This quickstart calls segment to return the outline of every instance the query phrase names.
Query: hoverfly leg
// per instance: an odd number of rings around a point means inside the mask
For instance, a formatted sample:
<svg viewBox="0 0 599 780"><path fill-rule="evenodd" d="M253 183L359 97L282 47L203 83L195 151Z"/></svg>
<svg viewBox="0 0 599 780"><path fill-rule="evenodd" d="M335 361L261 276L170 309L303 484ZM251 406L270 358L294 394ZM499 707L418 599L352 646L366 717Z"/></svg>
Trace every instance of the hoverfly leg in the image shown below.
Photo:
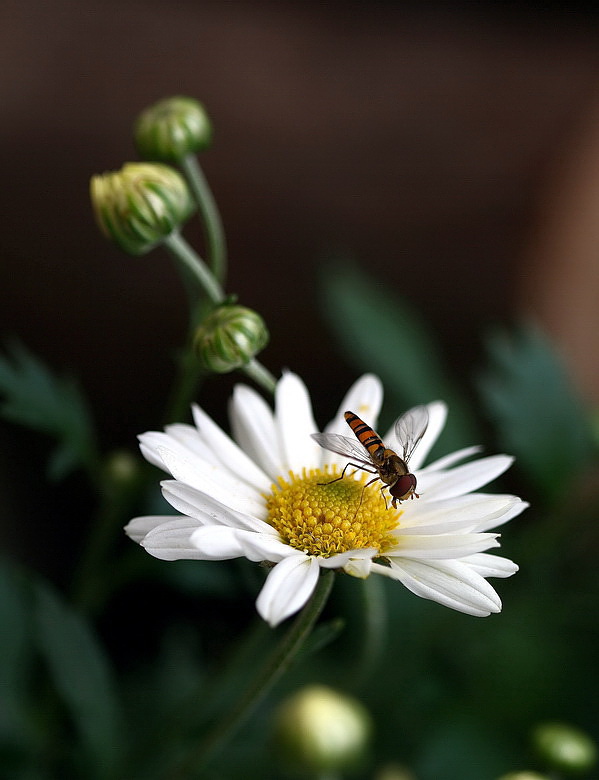
<svg viewBox="0 0 599 780"><path fill-rule="evenodd" d="M386 510L388 510L389 506L387 502L386 494L384 492L386 485L383 485L380 490L380 491L385 503ZM395 498L392 498L391 504L395 509L395 502L398 500L394 497Z"/></svg>
<svg viewBox="0 0 599 780"><path fill-rule="evenodd" d="M340 476L329 481L324 483L316 483L320 486L332 484L343 479L346 471L349 466L352 466L357 470L353 472L352 476L359 470L363 470L369 473L376 473L373 471L371 471L362 466L349 462L348 462L343 469Z"/></svg>
<svg viewBox="0 0 599 780"><path fill-rule="evenodd" d="M354 464L347 463L343 469L340 476L329 481L324 483L316 483L320 486L322 486L332 484L343 479L345 475L345 473L348 467Z"/></svg>
<svg viewBox="0 0 599 780"><path fill-rule="evenodd" d="M361 493L360 500L357 508L352 520L353 521L357 515L363 501L363 499L366 488L375 482L381 478L378 475L364 485ZM369 472L372 473L374 472Z"/></svg>

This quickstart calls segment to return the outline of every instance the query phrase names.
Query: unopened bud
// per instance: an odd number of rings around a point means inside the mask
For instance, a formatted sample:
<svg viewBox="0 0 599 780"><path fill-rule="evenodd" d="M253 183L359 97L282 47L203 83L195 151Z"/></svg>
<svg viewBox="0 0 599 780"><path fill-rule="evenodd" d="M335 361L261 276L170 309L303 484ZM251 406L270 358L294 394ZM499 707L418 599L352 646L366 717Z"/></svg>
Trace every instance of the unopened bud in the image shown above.
<svg viewBox="0 0 599 780"><path fill-rule="evenodd" d="M518 771L516 772L512 772L501 776L498 780L551 780L547 775L543 775L535 772L529 771Z"/></svg>
<svg viewBox="0 0 599 780"><path fill-rule="evenodd" d="M540 758L544 760L551 769L567 774L574 775L588 772L595 764L597 760L597 749L593 740L584 732L568 724L560 723L544 723L536 727L532 735L533 746Z"/></svg>
<svg viewBox="0 0 599 780"><path fill-rule="evenodd" d="M374 777L374 780L416 780L416 776L411 771L400 765L392 763L393 764L386 764L377 771Z"/></svg>
<svg viewBox="0 0 599 780"><path fill-rule="evenodd" d="M178 162L185 156L202 150L209 146L212 136L212 127L204 107L195 99L182 96L176 96L159 101L142 112L138 118L134 130L135 142L139 153L144 159L168 162Z"/></svg>
<svg viewBox="0 0 599 780"><path fill-rule="evenodd" d="M188 218L194 210L194 204L184 179L177 171L165 165L154 163L127 163L120 171L110 172L92 177L90 189L92 203L98 224L106 236L114 241L125 251L134 255L144 254L159 244Z"/></svg>
<svg viewBox="0 0 599 780"><path fill-rule="evenodd" d="M241 306L233 305L222 305L213 310L198 328L194 338L194 348L201 365L208 370L217 373L227 373L245 365L267 345L269 336L266 326L261 316L252 310Z"/></svg>
<svg viewBox="0 0 599 780"><path fill-rule="evenodd" d="M105 465L107 473L113 483L123 487L133 484L137 481L140 475L139 459L133 456L130 452L123 450L116 450L109 454Z"/></svg>
<svg viewBox="0 0 599 780"><path fill-rule="evenodd" d="M371 719L364 707L356 700L326 687L316 685L305 688L285 701L277 712L275 726L275 737L285 759L293 769L316 773L338 770L353 765L363 757L372 728Z"/></svg>

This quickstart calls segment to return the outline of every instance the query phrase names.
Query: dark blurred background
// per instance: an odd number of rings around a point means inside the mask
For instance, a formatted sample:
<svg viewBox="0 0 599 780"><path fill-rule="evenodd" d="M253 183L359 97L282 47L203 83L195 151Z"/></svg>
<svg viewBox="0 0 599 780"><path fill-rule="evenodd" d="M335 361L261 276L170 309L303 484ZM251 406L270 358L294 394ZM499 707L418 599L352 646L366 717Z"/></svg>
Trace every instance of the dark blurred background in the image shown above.
<svg viewBox="0 0 599 780"><path fill-rule="evenodd" d="M165 95L184 94L203 100L215 124L214 146L201 158L226 224L231 264L228 289L264 315L273 335L263 361L275 372L285 365L300 373L314 392L320 423L328 418L355 373L339 353L319 305L318 268L328 257L350 256L385 287L406 296L435 330L450 365L467 380L481 352L481 334L488 326L534 314L558 343L585 398L599 400L599 370L595 359L599 276L599 18L583 5L488 3L108 2L97 0L12 0L0 8L2 224L0 333L17 337L55 368L77 374L94 407L104 447L135 447L135 434L159 425L172 374L172 357L186 330L185 301L169 258L161 251L132 259L105 241L94 224L88 198L89 177L135 158L130 131L138 111ZM77 483L39 491L46 453L39 437L2 425L0 461L6 540L22 559L51 572L74 531L83 534L85 491ZM224 422L223 386L236 378L207 383L201 402ZM193 220L186 230L191 241L201 245L201 235Z"/></svg>

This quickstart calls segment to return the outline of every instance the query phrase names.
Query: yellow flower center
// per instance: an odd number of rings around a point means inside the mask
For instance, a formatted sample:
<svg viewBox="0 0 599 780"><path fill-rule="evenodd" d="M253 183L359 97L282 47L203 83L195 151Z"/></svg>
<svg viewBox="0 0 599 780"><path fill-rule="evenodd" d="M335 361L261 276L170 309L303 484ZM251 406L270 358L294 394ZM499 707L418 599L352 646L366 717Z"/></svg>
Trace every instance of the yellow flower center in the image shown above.
<svg viewBox="0 0 599 780"><path fill-rule="evenodd" d="M268 513L267 522L276 529L287 544L310 555L327 557L353 549L375 548L382 552L393 544L391 533L398 525L401 512L392 508L388 509L380 490L380 481L365 488L366 479L371 475L362 474L357 480L349 476L333 482L339 475L337 468L330 471L326 468L305 470L300 477L290 471L287 479L280 477L272 486L272 493L265 495Z"/></svg>

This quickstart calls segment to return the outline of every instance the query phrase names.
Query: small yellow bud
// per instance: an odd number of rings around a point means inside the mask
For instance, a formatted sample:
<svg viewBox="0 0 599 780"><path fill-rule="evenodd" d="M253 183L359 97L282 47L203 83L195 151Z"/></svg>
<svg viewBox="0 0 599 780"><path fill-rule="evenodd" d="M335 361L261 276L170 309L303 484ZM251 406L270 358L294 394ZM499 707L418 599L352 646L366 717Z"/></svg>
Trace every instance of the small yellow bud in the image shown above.
<svg viewBox="0 0 599 780"><path fill-rule="evenodd" d="M204 149L209 146L212 136L212 127L204 107L195 99L182 96L176 96L159 101L142 112L136 122L134 130L135 142L139 153L144 159L168 162L178 162L187 155Z"/></svg>
<svg viewBox="0 0 599 780"><path fill-rule="evenodd" d="M502 776L497 780L551 780L548 776L540 774L535 772L527 771L518 771L516 772L512 772Z"/></svg>
<svg viewBox="0 0 599 780"><path fill-rule="evenodd" d="M177 171L165 165L154 163L127 163L120 171L110 172L92 177L90 187L91 199L98 225L107 237L113 240L125 251L134 255L144 254L159 244L188 218L194 210L194 204L184 179Z"/></svg>
<svg viewBox="0 0 599 780"><path fill-rule="evenodd" d="M194 338L194 348L201 365L210 371L217 373L227 373L243 366L265 347L269 339L269 335L262 317L251 309L235 305L222 305L213 310L198 328Z"/></svg>
<svg viewBox="0 0 599 780"><path fill-rule="evenodd" d="M562 723L544 723L537 726L534 730L532 736L533 745L538 755L552 769L565 774L575 775L588 772L595 764L597 760L597 747L593 740L584 732L568 724Z"/></svg>
<svg viewBox="0 0 599 780"><path fill-rule="evenodd" d="M364 707L356 700L326 687L315 685L303 689L283 702L276 715L275 726L275 738L287 762L295 769L315 773L338 770L354 765L363 757L372 729L371 719Z"/></svg>
<svg viewBox="0 0 599 780"><path fill-rule="evenodd" d="M130 452L123 450L116 450L109 454L105 464L106 471L113 483L123 487L133 484L139 479L140 475L139 459L134 457Z"/></svg>
<svg viewBox="0 0 599 780"><path fill-rule="evenodd" d="M374 777L374 780L416 780L416 776L410 771L401 765L395 764L387 764L378 770Z"/></svg>

